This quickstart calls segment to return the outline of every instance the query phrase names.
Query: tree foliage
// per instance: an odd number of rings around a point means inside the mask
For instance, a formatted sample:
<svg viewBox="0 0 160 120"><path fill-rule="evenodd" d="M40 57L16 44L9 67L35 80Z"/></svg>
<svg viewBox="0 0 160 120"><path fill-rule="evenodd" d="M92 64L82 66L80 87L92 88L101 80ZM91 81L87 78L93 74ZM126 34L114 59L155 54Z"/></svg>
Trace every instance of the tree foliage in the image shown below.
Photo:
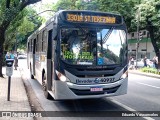
<svg viewBox="0 0 160 120"><path fill-rule="evenodd" d="M4 76L2 75L2 71L3 53L3 45L5 41L5 38L6 32L10 24L12 24L12 23L23 9L28 5L33 4L41 0L1 0L0 3L0 17L1 15L0 20L0 77Z"/></svg>
<svg viewBox="0 0 160 120"><path fill-rule="evenodd" d="M57 4L53 6L53 10L55 11L62 10L72 10L77 9L75 5L76 1L77 0L60 0L56 3Z"/></svg>
<svg viewBox="0 0 160 120"><path fill-rule="evenodd" d="M158 0L144 0L139 4L134 7L135 14L134 12L133 16L135 16L133 20L132 18L132 27L135 27L137 24L137 18L138 20L137 15L139 14L140 18L140 29L147 29L149 32L152 44L153 44L154 50L156 54L160 59L160 50L159 52L160 44L160 19L159 21L160 17L160 9L159 4L160 6L160 1ZM139 10L139 13L138 12Z"/></svg>
<svg viewBox="0 0 160 120"><path fill-rule="evenodd" d="M26 47L27 37L34 31L42 24L42 18L38 16L34 16L36 13L36 11L35 11L29 7L28 8L23 10L15 19L16 20L12 21L8 29L7 28L6 36L6 40L4 45L5 50L8 50L15 49L16 40L17 38L17 43L19 48L21 48L25 49ZM33 16L35 17L30 17Z"/></svg>

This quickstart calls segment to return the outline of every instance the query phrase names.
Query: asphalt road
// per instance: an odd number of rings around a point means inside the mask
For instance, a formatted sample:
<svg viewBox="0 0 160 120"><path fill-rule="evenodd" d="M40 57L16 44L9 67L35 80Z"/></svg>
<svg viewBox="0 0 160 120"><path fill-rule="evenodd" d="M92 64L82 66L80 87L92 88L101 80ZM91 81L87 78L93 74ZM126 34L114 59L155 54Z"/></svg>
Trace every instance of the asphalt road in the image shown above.
<svg viewBox="0 0 160 120"><path fill-rule="evenodd" d="M95 111L95 114L99 112L100 111L121 111L125 112L130 111L152 111L160 111L160 84L160 79L159 79L132 74L129 74L129 76L128 93L125 95L113 97L97 99L79 100L59 101L49 100L45 99L41 86L36 80L33 80L29 78L29 70L26 69L26 61L24 60L19 60L19 65L21 70L22 69L32 87L33 90L37 97L39 101L39 102L45 111L81 111L85 112L90 111ZM144 120L142 119L151 120L159 120L160 118L156 117L106 117L108 118L100 116L102 117L96 116L98 117L54 117L55 120L84 120L98 120L96 119L105 120ZM49 119L53 119L53 117L51 118L47 118ZM159 116L160 114L160 112L159 112Z"/></svg>

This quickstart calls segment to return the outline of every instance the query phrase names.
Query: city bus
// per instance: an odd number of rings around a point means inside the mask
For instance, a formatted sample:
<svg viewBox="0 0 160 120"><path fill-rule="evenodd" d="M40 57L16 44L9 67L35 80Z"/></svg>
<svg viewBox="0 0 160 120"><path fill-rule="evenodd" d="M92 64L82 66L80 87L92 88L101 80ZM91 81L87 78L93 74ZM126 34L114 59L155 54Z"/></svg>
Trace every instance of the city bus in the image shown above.
<svg viewBox="0 0 160 120"><path fill-rule="evenodd" d="M28 67L30 70L30 75L32 79L36 78L42 86L43 91L46 98L48 99L52 97L56 100L83 99L97 98L113 96L122 95L127 93L128 79L128 56L127 29L124 21L122 16L117 14L101 12L93 11L67 10L62 10L57 12L54 16L43 25L30 36L29 37L27 42L28 50L27 59Z"/></svg>

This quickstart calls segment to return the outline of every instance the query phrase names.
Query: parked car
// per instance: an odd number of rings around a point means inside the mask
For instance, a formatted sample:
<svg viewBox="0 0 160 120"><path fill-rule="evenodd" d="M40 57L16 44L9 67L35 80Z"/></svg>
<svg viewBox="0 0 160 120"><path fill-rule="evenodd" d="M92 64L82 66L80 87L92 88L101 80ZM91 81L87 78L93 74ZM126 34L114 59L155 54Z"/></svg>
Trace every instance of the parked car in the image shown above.
<svg viewBox="0 0 160 120"><path fill-rule="evenodd" d="M18 55L18 59L27 59L27 55L23 54L22 55Z"/></svg>
<svg viewBox="0 0 160 120"><path fill-rule="evenodd" d="M137 68L142 68L144 65L143 59L139 59L138 61L137 59ZM134 60L134 64L133 65L130 60L129 64L129 69L135 69L136 67L136 60Z"/></svg>
<svg viewBox="0 0 160 120"><path fill-rule="evenodd" d="M144 67L144 64L143 59L138 59L137 62L137 67L139 68ZM134 64L136 67L136 61L135 59Z"/></svg>

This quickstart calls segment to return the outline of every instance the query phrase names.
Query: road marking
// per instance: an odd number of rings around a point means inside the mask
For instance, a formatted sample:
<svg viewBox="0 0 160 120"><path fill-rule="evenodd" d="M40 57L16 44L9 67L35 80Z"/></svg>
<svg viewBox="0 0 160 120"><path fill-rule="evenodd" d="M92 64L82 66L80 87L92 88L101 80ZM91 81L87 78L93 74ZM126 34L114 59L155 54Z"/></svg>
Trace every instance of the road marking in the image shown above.
<svg viewBox="0 0 160 120"><path fill-rule="evenodd" d="M160 89L160 87L155 86L143 83L139 82L136 83L144 85L151 87Z"/></svg>
<svg viewBox="0 0 160 120"><path fill-rule="evenodd" d="M110 99L112 102L124 108L129 111L134 112L132 113L136 113L136 110L129 107L115 100L111 99ZM147 120L156 120L150 117L141 117ZM139 111L138 113L140 113Z"/></svg>

